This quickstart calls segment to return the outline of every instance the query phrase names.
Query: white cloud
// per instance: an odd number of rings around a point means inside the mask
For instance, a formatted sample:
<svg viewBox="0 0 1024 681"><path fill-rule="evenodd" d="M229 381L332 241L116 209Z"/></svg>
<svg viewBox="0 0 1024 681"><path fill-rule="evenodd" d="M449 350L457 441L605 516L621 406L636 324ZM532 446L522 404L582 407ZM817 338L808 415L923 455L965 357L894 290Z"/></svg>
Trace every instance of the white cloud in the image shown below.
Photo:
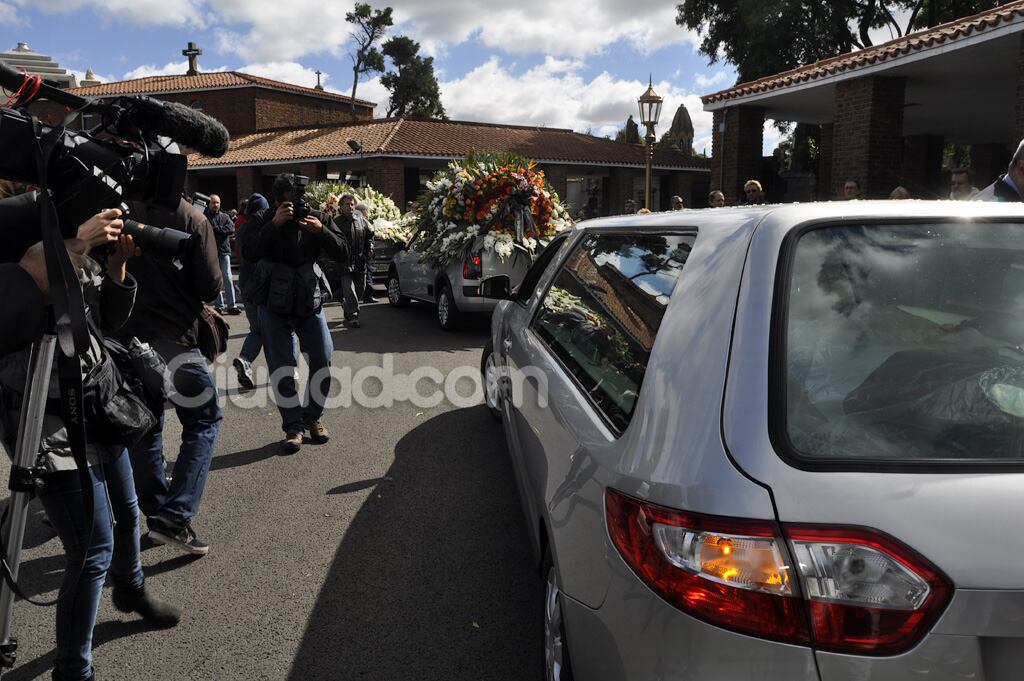
<svg viewBox="0 0 1024 681"><path fill-rule="evenodd" d="M699 73L695 76L694 81L697 87L703 90L707 90L719 86L724 85L735 78L735 73L731 73L726 70L719 70L709 76Z"/></svg>
<svg viewBox="0 0 1024 681"><path fill-rule="evenodd" d="M161 67L153 65L145 65L137 67L124 74L123 79L129 80L153 76L178 75L185 75L188 70L188 61L170 62ZM223 66L211 68L201 64L201 70L205 72L217 72L229 70Z"/></svg>
<svg viewBox="0 0 1024 681"><path fill-rule="evenodd" d="M69 13L84 9L91 9L104 21L116 20L138 25L163 25L182 26L196 24L204 15L201 8L203 0L13 0L18 6L50 13Z"/></svg>
<svg viewBox="0 0 1024 681"><path fill-rule="evenodd" d="M9 27L23 26L27 24L26 20L20 13L17 8L10 4L5 2L0 2L0 24Z"/></svg>
<svg viewBox="0 0 1024 681"><path fill-rule="evenodd" d="M579 67L566 68L565 63L549 58L542 64L519 75L513 74L497 56L492 57L462 78L441 83L442 103L452 119L568 128L601 136L612 134L623 126L628 116L638 114L636 98L646 89L647 84L639 80L623 79L604 72L588 81L579 75ZM666 131L678 106L685 103L693 121L697 138L710 136L712 115L703 110L698 96L664 82L654 83L655 90L665 99L661 122L657 129L659 135Z"/></svg>

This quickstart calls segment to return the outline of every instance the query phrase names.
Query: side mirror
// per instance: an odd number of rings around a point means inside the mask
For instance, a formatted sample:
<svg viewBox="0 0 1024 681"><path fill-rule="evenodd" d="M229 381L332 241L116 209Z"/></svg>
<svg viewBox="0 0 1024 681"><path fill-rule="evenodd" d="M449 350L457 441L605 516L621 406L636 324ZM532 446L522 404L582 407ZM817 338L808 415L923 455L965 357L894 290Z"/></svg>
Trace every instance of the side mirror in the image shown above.
<svg viewBox="0 0 1024 681"><path fill-rule="evenodd" d="M507 275L499 275L484 280L481 284L480 290L483 297L495 299L509 299L511 296L511 278Z"/></svg>

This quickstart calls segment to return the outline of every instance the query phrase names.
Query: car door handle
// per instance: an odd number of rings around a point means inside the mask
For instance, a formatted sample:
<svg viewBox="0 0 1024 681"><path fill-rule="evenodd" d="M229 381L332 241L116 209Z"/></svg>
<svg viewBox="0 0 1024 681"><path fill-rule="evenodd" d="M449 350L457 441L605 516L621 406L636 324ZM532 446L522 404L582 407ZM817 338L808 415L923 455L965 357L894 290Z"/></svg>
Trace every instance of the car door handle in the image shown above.
<svg viewBox="0 0 1024 681"><path fill-rule="evenodd" d="M510 352L512 347L512 342L511 338L507 338L503 340L503 348L505 353Z"/></svg>

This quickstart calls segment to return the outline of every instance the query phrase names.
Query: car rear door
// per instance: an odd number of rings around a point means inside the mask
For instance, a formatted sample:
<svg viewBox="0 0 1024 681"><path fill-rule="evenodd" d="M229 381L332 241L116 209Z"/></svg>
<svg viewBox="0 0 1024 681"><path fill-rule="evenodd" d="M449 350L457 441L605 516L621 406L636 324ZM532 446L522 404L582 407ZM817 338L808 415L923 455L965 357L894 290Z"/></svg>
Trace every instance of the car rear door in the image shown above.
<svg viewBox="0 0 1024 681"><path fill-rule="evenodd" d="M737 466L771 491L808 604L821 679L1017 679L1024 668L1024 473L1024 319L1019 301L1024 299L1024 220L949 221L942 218L827 220L798 227L770 218L756 230L742 283L723 416L723 436Z"/></svg>

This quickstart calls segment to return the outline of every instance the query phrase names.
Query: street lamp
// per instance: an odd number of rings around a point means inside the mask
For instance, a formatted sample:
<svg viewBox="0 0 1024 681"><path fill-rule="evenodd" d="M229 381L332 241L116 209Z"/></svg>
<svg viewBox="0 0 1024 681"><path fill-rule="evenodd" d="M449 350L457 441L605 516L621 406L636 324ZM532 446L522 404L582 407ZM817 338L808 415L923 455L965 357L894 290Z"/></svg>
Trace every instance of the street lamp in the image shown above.
<svg viewBox="0 0 1024 681"><path fill-rule="evenodd" d="M654 145L656 139L654 129L659 119L663 100L653 89L652 78L649 78L649 87L638 100L640 112L640 122L647 127L646 142L645 197L645 205L648 210L653 210L651 206L652 200L652 173Z"/></svg>

